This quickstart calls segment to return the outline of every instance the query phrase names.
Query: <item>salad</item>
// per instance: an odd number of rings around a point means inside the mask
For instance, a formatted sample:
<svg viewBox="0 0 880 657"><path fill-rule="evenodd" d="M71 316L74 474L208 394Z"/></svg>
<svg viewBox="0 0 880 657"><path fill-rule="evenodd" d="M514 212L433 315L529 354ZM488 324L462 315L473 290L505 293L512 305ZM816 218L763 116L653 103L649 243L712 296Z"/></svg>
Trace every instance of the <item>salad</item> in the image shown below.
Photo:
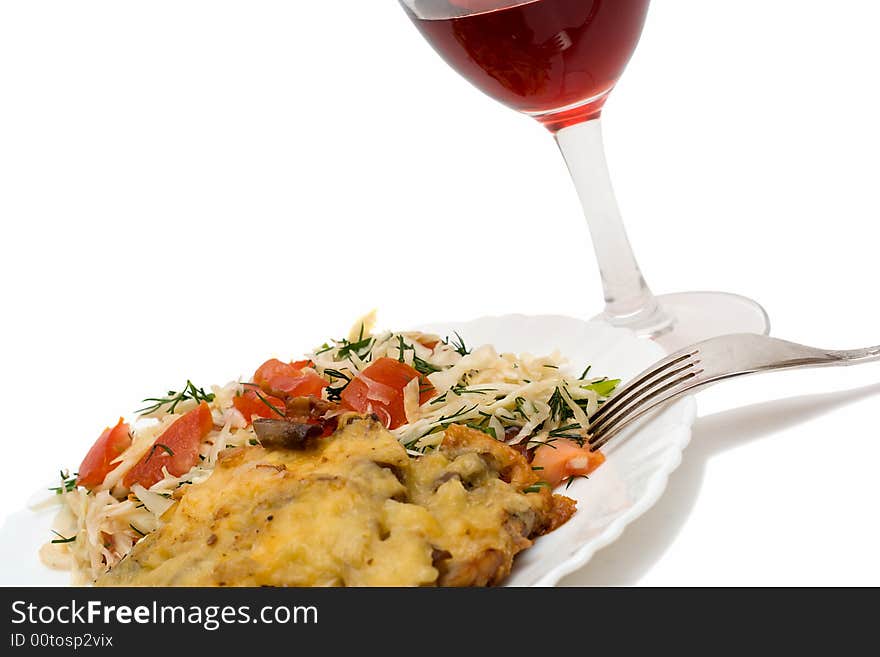
<svg viewBox="0 0 880 657"><path fill-rule="evenodd" d="M370 315L357 322L346 337L329 341L296 361L269 359L250 376L221 386L200 387L188 380L180 390L147 399L132 422L122 418L99 435L74 475L62 470L60 483L54 490L61 507L52 528L53 537L41 550L41 557L48 566L73 570L76 582L92 581L119 562L140 539L161 527L162 517L185 492L186 487L210 478L222 450L260 444L262 420L293 419L317 437L333 434L339 418L352 413L372 415L402 443L413 459L437 449L452 425L468 426L521 451L541 480L538 487L555 487L588 475L605 460L601 453L589 449L589 419L620 382L591 376L590 366L573 374L558 352L545 356L499 353L490 344L471 348L461 336L374 330L375 317Z"/></svg>

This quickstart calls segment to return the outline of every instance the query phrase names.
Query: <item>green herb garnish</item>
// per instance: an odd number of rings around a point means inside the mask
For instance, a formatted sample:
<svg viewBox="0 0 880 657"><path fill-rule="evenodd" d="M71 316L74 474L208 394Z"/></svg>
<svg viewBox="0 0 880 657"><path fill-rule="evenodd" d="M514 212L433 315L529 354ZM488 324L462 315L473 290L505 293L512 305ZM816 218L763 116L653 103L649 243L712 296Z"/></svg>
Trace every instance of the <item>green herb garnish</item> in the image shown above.
<svg viewBox="0 0 880 657"><path fill-rule="evenodd" d="M181 392L170 390L166 397L154 398L147 398L142 401L147 402L153 402L152 404L136 411L139 414L150 414L158 411L167 405L166 413L174 413L178 405L187 400L193 400L197 402L205 401L209 403L214 401L215 395L195 386L190 380L187 380L185 387Z"/></svg>
<svg viewBox="0 0 880 657"><path fill-rule="evenodd" d="M556 439L569 439L576 443L581 447L583 447L585 440L584 436L579 433L571 433L583 428L578 422L560 427L549 432L549 437Z"/></svg>
<svg viewBox="0 0 880 657"><path fill-rule="evenodd" d="M476 430L486 434L497 440L496 432L494 428L486 426L476 423L467 423L465 426Z"/></svg>
<svg viewBox="0 0 880 657"><path fill-rule="evenodd" d="M343 385L335 387L329 387L326 389L327 393L327 397L329 401L339 401L341 398L341 394L351 381L351 378L342 372L334 369L324 369L324 374L332 379L337 379L345 381Z"/></svg>
<svg viewBox="0 0 880 657"><path fill-rule="evenodd" d="M70 492L76 489L77 484L76 484L78 473L72 474L71 476L67 470L59 471L61 481L61 485L57 487L52 487L48 489L58 495Z"/></svg>
<svg viewBox="0 0 880 657"><path fill-rule="evenodd" d="M466 356L472 353L472 350L468 349L462 337L456 332L454 334L456 339L450 341L448 337L444 340L444 344L450 346L458 353L462 356Z"/></svg>
<svg viewBox="0 0 880 657"><path fill-rule="evenodd" d="M405 351L415 351L415 348L411 345L406 344L402 335L397 335L398 341L399 356L398 361L404 364L405 360Z"/></svg>
<svg viewBox="0 0 880 657"><path fill-rule="evenodd" d="M51 540L51 544L65 544L73 542L76 540L76 535L69 538L65 537L61 534L55 531L56 530L51 530L53 534L54 534L59 538Z"/></svg>
<svg viewBox="0 0 880 657"><path fill-rule="evenodd" d="M562 394L561 389L557 387L548 401L551 413L550 418L557 421L561 422L570 418L573 417L573 413Z"/></svg>
<svg viewBox="0 0 880 657"><path fill-rule="evenodd" d="M413 356L413 367L416 371L425 376L437 372L441 371L441 368L434 365L424 360L417 356Z"/></svg>
<svg viewBox="0 0 880 657"><path fill-rule="evenodd" d="M166 445L159 443L157 443L152 446L148 455L144 463L148 463L154 454L157 449L161 449L166 452L170 456L174 456L174 453L172 449Z"/></svg>
<svg viewBox="0 0 880 657"><path fill-rule="evenodd" d="M280 417L286 417L286 413L281 411L277 408L259 391L255 391L255 394L261 402L274 412Z"/></svg>
<svg viewBox="0 0 880 657"><path fill-rule="evenodd" d="M604 379L593 383L583 386L584 389L593 391L600 397L607 397L611 395L620 383L621 379L608 380L610 379Z"/></svg>
<svg viewBox="0 0 880 657"><path fill-rule="evenodd" d="M346 339L341 342L342 346L338 350L336 359L341 360L348 358L352 353L362 360L366 358L372 346L373 341L373 337L367 337L354 342L350 342ZM361 353L365 349L368 351Z"/></svg>
<svg viewBox="0 0 880 657"><path fill-rule="evenodd" d="M573 475L568 478L565 488L567 490L576 479L588 479L590 478L586 475Z"/></svg>

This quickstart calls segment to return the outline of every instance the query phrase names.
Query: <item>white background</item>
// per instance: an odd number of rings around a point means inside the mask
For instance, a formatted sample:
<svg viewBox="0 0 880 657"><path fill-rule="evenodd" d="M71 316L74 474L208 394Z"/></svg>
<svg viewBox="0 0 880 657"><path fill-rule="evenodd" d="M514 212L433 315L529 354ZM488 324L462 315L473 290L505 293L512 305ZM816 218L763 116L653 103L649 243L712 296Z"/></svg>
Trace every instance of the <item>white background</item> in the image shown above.
<svg viewBox="0 0 880 657"><path fill-rule="evenodd" d="M268 356L292 356L345 331L356 316L376 306L386 327L509 312L591 315L602 309L600 285L574 191L548 132L474 91L429 49L395 2L45 1L8 1L0 4L0 270L2 281L3 474L0 516L15 510L61 466L75 468L100 431L148 397L193 378L200 386L247 375ZM655 1L639 51L605 111L606 142L616 187L642 267L655 290L720 289L751 295L767 305L777 336L823 347L855 347L880 342L878 299L880 100L877 78L879 6L861 0L713 1ZM880 365L854 369L801 372L735 382L701 395L694 440L661 503L568 583L647 584L880 584L878 501Z"/></svg>

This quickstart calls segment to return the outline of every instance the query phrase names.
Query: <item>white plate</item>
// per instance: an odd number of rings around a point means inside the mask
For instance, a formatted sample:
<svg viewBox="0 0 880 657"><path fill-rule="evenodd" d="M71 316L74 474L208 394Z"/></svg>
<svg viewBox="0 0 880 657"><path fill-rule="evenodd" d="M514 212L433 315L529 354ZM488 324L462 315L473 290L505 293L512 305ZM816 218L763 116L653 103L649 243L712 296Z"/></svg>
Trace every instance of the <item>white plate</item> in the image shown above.
<svg viewBox="0 0 880 657"><path fill-rule="evenodd" d="M696 408L694 399L684 399L615 438L608 453L608 461L587 480L578 480L564 493L578 500L578 511L566 525L549 535L539 539L533 547L521 555L507 584L511 586L553 586L564 576L585 565L596 551L617 539L627 525L651 507L664 491L669 474L680 464L681 454L690 439ZM629 379L663 356L663 350L654 343L638 339L629 331L613 328L601 322L588 322L568 317L510 315L501 317L486 317L471 321L433 324L423 329L444 336L457 331L469 345L492 344L501 352L547 354L558 349L569 361L572 370L578 373L589 363L595 375ZM26 510L9 516L0 532L0 585L61 586L68 584L68 574L43 567L37 556L37 550L46 539L55 508L40 511Z"/></svg>

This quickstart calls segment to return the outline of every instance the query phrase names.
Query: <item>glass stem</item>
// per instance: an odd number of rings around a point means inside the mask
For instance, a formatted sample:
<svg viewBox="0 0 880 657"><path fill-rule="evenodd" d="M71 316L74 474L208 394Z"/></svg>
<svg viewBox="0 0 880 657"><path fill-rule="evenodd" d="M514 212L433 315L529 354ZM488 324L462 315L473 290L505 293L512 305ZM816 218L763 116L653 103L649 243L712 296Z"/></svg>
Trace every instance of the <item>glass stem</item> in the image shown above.
<svg viewBox="0 0 880 657"><path fill-rule="evenodd" d="M600 271L606 304L603 317L613 325L627 327L646 337L655 337L671 329L672 321L663 311L644 279L637 263L625 230L609 174L602 138L601 119L597 118L564 128L556 133L556 139L574 181L589 227Z"/></svg>

